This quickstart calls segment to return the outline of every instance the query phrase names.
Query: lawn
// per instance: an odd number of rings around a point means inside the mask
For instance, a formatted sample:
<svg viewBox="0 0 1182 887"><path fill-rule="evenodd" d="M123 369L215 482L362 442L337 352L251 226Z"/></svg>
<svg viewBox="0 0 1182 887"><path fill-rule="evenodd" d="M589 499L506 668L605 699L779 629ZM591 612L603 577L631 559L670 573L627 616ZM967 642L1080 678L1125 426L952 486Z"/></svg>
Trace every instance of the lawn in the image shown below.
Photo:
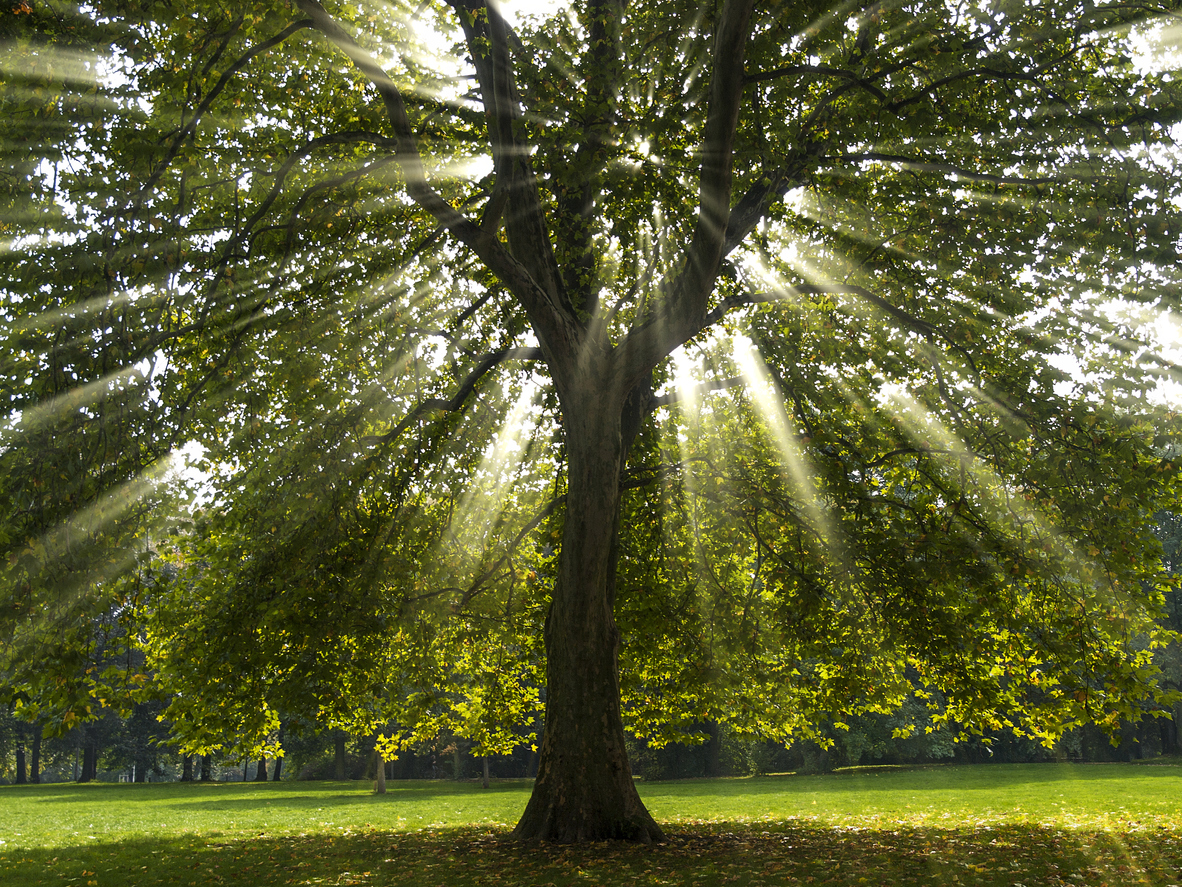
<svg viewBox="0 0 1182 887"><path fill-rule="evenodd" d="M851 771L823 776L790 776L641 784L642 796L671 839L656 847L604 844L587 847L520 847L502 840L528 799L529 783L465 784L438 782L390 783L387 795L374 797L365 783L63 785L0 787L0 884L96 887L167 884L320 885L625 885L944 884L985 885L1182 885L1182 767L1115 765L994 765Z"/></svg>

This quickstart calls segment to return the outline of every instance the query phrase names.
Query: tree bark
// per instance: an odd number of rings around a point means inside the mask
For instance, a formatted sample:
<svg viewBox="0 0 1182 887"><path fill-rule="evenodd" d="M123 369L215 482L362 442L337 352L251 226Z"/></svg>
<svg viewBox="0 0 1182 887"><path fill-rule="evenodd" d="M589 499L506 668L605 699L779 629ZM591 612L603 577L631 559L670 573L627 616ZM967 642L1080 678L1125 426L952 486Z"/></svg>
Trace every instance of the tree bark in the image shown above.
<svg viewBox="0 0 1182 887"><path fill-rule="evenodd" d="M616 544L619 512L619 477L625 451L624 396L597 381L612 378L587 366L586 380L564 398L563 409L568 465L566 512L559 571L545 628L547 659L547 698L537 780L529 803L513 834L518 840L568 842L620 839L650 842L663 840L663 833L642 804L632 778L621 715L618 664L619 633L614 618ZM627 428L629 444L634 428Z"/></svg>
<svg viewBox="0 0 1182 887"><path fill-rule="evenodd" d="M193 764L193 755L183 755L182 775L179 781L186 782L192 782L194 779Z"/></svg>
<svg viewBox="0 0 1182 887"><path fill-rule="evenodd" d="M212 781L213 776L212 771L212 763L210 754L201 756L200 771L200 781L205 782Z"/></svg>
<svg viewBox="0 0 1182 887"><path fill-rule="evenodd" d="M346 735L341 731L336 731L334 735L334 750L335 778L343 781L346 777L346 758L345 747Z"/></svg>
<svg viewBox="0 0 1182 887"><path fill-rule="evenodd" d="M374 754L376 761L375 780L373 790L375 794L386 794L386 762L380 751L375 750Z"/></svg>
<svg viewBox="0 0 1182 887"><path fill-rule="evenodd" d="M259 756L256 775L254 781L263 782L267 781L267 759L263 756Z"/></svg>
<svg viewBox="0 0 1182 887"><path fill-rule="evenodd" d="M43 733L43 725L39 722L34 724L31 752L30 771L29 777L32 784L40 784L40 758Z"/></svg>
<svg viewBox="0 0 1182 887"><path fill-rule="evenodd" d="M279 755L275 759L272 776L272 781L280 781L283 759L282 750ZM285 734L285 723L281 720L277 737L281 749Z"/></svg>
<svg viewBox="0 0 1182 887"><path fill-rule="evenodd" d="M20 785L28 784L26 761L26 755L23 742L18 740L15 751L16 759L16 771L15 784Z"/></svg>
<svg viewBox="0 0 1182 887"><path fill-rule="evenodd" d="M709 721L706 725L706 731L709 737L706 747L705 776L713 778L721 775L721 762L720 758L721 744L720 728L717 722Z"/></svg>
<svg viewBox="0 0 1182 887"><path fill-rule="evenodd" d="M92 781L97 776L97 748L93 745L89 743L83 747L83 756L82 769L77 782L84 783Z"/></svg>
<svg viewBox="0 0 1182 887"><path fill-rule="evenodd" d="M483 772L482 787L486 789L489 788L490 782L488 755L482 755L482 762Z"/></svg>

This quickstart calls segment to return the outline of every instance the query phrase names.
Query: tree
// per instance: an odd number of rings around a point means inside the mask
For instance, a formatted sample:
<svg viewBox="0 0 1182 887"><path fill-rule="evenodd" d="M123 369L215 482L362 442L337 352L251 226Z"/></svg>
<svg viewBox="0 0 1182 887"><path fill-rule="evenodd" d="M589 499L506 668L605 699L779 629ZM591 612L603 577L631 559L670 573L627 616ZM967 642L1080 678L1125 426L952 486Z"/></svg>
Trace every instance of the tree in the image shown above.
<svg viewBox="0 0 1182 887"><path fill-rule="evenodd" d="M89 484L5 538L13 553L187 437L202 441L222 492L204 550L234 630L193 637L219 675L219 708L188 711L194 723L244 723L259 743L305 688L339 723L389 721L414 683L414 651L427 649L449 618L544 626L546 696L537 785L515 835L526 840L657 839L662 833L637 798L626 753L621 684L636 729L665 736L723 717L765 735L805 729L816 714L893 710L917 691L939 690L939 718L978 731L1004 722L1047 740L1086 718L1115 723L1154 694L1147 650L1160 600L1151 514L1174 496L1176 416L1154 416L1144 397L1154 378L1175 371L1145 339L1138 310L1177 306L1178 177L1170 161L1179 85L1130 42L1160 36L1174 4L886 2L862 5L585 1L549 20L510 24L499 7L474 0L411 5L294 3L32 5L13 44L24 78L10 88L13 230L26 249L3 254L10 420L3 458L46 465L13 475L52 488L64 446L38 433L45 416L86 429L95 415L141 446L130 460L79 464ZM103 52L66 73L52 69L73 40ZM510 459L506 418L530 425Z"/></svg>

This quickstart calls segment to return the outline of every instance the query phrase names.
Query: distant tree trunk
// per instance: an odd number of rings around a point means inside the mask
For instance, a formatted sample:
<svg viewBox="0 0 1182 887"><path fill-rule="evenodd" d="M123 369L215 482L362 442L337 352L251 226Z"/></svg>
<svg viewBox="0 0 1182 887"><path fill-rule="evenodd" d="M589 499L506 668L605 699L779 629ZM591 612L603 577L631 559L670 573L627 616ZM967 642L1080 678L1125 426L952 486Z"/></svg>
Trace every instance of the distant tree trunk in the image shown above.
<svg viewBox="0 0 1182 887"><path fill-rule="evenodd" d="M345 752L346 734L341 731L336 731L334 735L334 750L335 778L343 781L346 777L346 756Z"/></svg>
<svg viewBox="0 0 1182 887"><path fill-rule="evenodd" d="M193 755L184 755L182 765L182 775L179 781L186 782L191 782L194 780L193 759Z"/></svg>
<svg viewBox="0 0 1182 887"><path fill-rule="evenodd" d="M144 764L142 760L136 759L134 767L134 783L146 783L148 769Z"/></svg>
<svg viewBox="0 0 1182 887"><path fill-rule="evenodd" d="M268 777L267 768L267 760L264 755L259 757L256 775L254 781L261 782L266 782Z"/></svg>
<svg viewBox="0 0 1182 887"><path fill-rule="evenodd" d="M283 760L282 751L279 756L275 758L272 777L272 781L280 781L280 777ZM282 720L279 727L277 739L281 749L285 733L285 726Z"/></svg>
<svg viewBox="0 0 1182 887"><path fill-rule="evenodd" d="M453 753L453 779L459 781L462 777L462 754L458 738L454 744Z"/></svg>
<svg viewBox="0 0 1182 887"><path fill-rule="evenodd" d="M489 766L488 755L482 755L482 766L483 772L482 787L486 789L489 788L490 782Z"/></svg>
<svg viewBox="0 0 1182 887"><path fill-rule="evenodd" d="M39 722L34 725L31 753L30 772L30 782L33 784L40 784L40 757L43 734L43 727Z"/></svg>
<svg viewBox="0 0 1182 887"><path fill-rule="evenodd" d="M374 794L386 794L386 762L380 751L375 749L374 754L376 761L376 766L374 788Z"/></svg>
<svg viewBox="0 0 1182 887"><path fill-rule="evenodd" d="M207 782L212 781L212 766L211 755L206 754L201 756L200 765L200 774L199 779L203 782Z"/></svg>
<svg viewBox="0 0 1182 887"><path fill-rule="evenodd" d="M721 746L721 741L719 725L715 722L707 722L706 731L710 738L706 744L705 776L713 778L721 774L720 754Z"/></svg>
<svg viewBox="0 0 1182 887"><path fill-rule="evenodd" d="M88 742L83 748L83 754L82 767L78 779L78 783L87 783L94 780L97 774L97 762L98 750L96 746Z"/></svg>
<svg viewBox="0 0 1182 887"><path fill-rule="evenodd" d="M16 774L15 783L19 785L27 784L26 756L23 742L18 741L15 751L16 757Z"/></svg>

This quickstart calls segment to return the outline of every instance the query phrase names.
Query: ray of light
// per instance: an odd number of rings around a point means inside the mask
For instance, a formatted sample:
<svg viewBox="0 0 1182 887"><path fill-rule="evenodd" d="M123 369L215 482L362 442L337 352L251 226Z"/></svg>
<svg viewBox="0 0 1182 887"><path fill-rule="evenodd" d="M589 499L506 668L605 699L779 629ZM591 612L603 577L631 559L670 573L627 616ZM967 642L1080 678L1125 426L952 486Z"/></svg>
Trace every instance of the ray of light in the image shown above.
<svg viewBox="0 0 1182 887"><path fill-rule="evenodd" d="M539 392L536 382L530 380L522 389L506 416L473 475L471 486L461 499L452 522L452 535L462 549L471 553L478 559L503 512L511 488L518 478L518 470L529 454L533 436L537 423L533 408Z"/></svg>
<svg viewBox="0 0 1182 887"><path fill-rule="evenodd" d="M753 401L781 458L786 477L814 531L838 562L843 563L840 538L822 499L816 474L802 449L800 437L784 407L784 399L778 391L769 371L754 343L745 336L737 335L733 340L732 357L745 379Z"/></svg>
<svg viewBox="0 0 1182 887"><path fill-rule="evenodd" d="M976 495L989 505L996 520L1007 522L1013 532L1031 539L1031 543L1071 566L1078 578L1100 578L1104 572L1101 566L1078 550L1074 542L1054 525L1050 516L1027 500L1022 491L1007 483L936 416L928 410L903 385L887 384L882 389L882 405L887 408L900 431L915 444L961 474L959 485L963 493ZM1091 583L1098 591L1105 583Z"/></svg>
<svg viewBox="0 0 1182 887"><path fill-rule="evenodd" d="M181 464L181 457L176 451L149 466L137 476L110 490L92 504L78 511L28 544L27 553L52 573L54 563L75 559L73 551L81 539L94 539L126 515L161 483L168 474ZM59 613L66 612L97 586L115 580L135 565L138 553L132 546L122 545L119 549L94 560L93 567L80 575L71 573L68 579L56 582L53 590L56 595L53 605L39 612L33 622L21 629L35 638L51 627Z"/></svg>

